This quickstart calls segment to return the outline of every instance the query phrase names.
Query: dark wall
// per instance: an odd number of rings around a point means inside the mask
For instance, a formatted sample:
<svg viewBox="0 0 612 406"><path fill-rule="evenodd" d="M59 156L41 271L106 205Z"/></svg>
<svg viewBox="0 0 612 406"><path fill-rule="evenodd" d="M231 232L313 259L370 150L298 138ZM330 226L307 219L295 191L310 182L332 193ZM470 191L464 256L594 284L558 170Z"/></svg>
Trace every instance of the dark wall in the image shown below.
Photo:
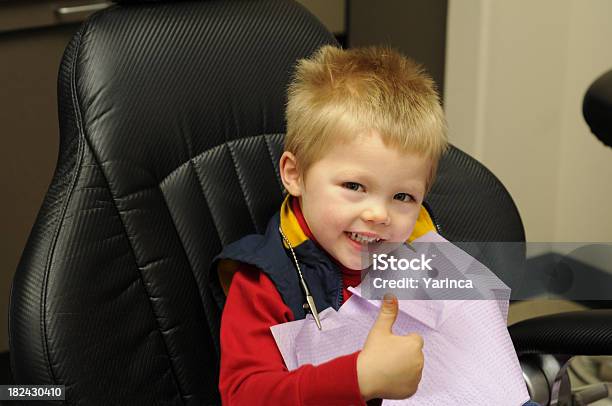
<svg viewBox="0 0 612 406"><path fill-rule="evenodd" d="M386 44L393 46L423 65L431 75L438 85L439 93L443 95L445 61L446 28L448 0L382 0L378 1L364 0L348 0L348 40L351 47Z"/></svg>

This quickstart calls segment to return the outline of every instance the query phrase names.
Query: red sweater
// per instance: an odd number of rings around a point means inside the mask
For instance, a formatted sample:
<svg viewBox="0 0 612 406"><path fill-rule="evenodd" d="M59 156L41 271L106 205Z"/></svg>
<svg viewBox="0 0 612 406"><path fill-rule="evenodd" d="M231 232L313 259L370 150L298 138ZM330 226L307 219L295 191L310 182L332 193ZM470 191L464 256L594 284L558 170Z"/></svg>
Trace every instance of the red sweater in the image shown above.
<svg viewBox="0 0 612 406"><path fill-rule="evenodd" d="M290 405L366 405L359 391L356 362L359 351L333 359L317 366L307 364L288 372L269 327L274 325L294 320L294 314L284 302L272 281L256 268L242 263L233 277L222 316L220 337L221 347L221 360L219 388L223 405L267 405L271 404ZM341 268L343 275L343 297L345 301L353 294L346 288L360 284L361 271L345 268L331 257ZM297 199L291 199L291 208L305 234L318 245L303 217ZM379 399L369 401L367 405L380 404Z"/></svg>

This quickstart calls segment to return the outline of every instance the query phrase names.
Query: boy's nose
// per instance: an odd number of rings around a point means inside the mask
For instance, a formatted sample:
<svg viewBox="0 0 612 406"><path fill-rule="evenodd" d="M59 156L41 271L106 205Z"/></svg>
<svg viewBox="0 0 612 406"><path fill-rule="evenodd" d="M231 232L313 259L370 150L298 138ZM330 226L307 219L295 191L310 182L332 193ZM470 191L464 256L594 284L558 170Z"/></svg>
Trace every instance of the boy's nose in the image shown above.
<svg viewBox="0 0 612 406"><path fill-rule="evenodd" d="M375 205L377 206L372 206L362 212L362 219L367 222L371 222L384 224L388 225L390 222L390 218L388 212L384 206L385 205Z"/></svg>

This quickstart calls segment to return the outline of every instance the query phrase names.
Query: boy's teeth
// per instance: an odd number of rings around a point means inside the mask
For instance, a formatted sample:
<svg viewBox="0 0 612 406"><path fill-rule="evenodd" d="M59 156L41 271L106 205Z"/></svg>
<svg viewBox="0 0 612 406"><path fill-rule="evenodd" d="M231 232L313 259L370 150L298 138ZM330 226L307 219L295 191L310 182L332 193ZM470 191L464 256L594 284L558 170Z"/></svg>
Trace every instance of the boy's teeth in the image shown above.
<svg viewBox="0 0 612 406"><path fill-rule="evenodd" d="M377 242L381 240L373 237L369 237L363 236L357 233L351 232L352 233L348 233L349 237L354 240L361 243L371 243L375 241Z"/></svg>

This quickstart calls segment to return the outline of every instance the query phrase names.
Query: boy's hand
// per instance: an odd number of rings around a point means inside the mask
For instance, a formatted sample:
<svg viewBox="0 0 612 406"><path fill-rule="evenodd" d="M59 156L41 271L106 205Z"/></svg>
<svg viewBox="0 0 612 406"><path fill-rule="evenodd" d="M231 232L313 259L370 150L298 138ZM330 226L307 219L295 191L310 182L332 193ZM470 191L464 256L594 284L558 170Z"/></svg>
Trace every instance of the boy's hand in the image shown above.
<svg viewBox="0 0 612 406"><path fill-rule="evenodd" d="M357 363L357 370L359 386L362 396L366 401L373 398L402 399L412 396L417 390L421 377L424 360L422 351L423 343L422 337L416 333L400 336L392 334L392 326L396 319L398 311L398 302L396 297L392 295L385 295L378 317L371 329L367 338L363 349L358 356Z"/></svg>

